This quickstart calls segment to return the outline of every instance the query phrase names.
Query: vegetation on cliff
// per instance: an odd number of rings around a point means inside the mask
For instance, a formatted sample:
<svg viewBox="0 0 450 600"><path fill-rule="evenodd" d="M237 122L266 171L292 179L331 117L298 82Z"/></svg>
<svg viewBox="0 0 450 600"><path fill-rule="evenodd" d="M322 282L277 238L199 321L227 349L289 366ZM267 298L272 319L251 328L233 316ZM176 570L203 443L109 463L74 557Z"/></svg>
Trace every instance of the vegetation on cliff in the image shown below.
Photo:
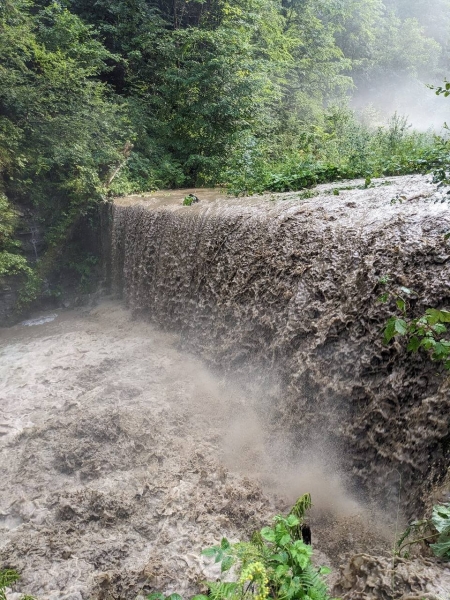
<svg viewBox="0 0 450 600"><path fill-rule="evenodd" d="M439 0L431 12L398 0L352 0L346 3L317 0L175 0L100 0L93 4L85 0L5 0L0 7L0 180L4 193L0 209L8 230L0 235L1 275L28 272L12 227L11 210L5 199L29 208L46 233L43 248L51 258L39 266L39 277L45 278L55 261L83 265L74 271L86 272L93 259L84 252L82 258L61 258L74 236L79 218L90 220L94 207L108 195L183 185L226 184L233 192L284 191L335 179L421 172L432 162L446 165L448 147L431 133L413 131L405 118L396 115L383 124L380 114L403 106L424 114L434 95L426 96L425 84L443 81L449 48L450 0Z"/></svg>

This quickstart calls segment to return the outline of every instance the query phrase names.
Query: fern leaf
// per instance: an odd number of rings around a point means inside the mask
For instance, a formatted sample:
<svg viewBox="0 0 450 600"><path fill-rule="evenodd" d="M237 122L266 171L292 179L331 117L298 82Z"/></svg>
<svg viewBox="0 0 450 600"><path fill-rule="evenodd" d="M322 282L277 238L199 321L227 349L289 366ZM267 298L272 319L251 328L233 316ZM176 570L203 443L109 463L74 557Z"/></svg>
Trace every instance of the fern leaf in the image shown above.
<svg viewBox="0 0 450 600"><path fill-rule="evenodd" d="M327 587L317 570L309 563L299 577L300 581L307 595L313 600L329 600L329 598Z"/></svg>

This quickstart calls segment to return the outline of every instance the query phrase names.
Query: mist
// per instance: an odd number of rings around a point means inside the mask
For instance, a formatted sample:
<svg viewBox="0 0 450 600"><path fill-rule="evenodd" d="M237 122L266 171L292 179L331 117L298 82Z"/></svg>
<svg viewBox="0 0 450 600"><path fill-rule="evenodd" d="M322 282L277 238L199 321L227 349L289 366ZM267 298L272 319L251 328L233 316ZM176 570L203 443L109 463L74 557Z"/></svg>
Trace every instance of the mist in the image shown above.
<svg viewBox="0 0 450 600"><path fill-rule="evenodd" d="M407 118L412 127L420 131L432 129L437 132L441 131L450 114L450 104L441 97L437 97L430 87L441 85L448 75L448 61L450 50L450 0L436 0L432 2L421 0L384 0L383 17L386 25L377 32L376 39L371 41L371 53L367 62L373 61L373 66L367 66L356 71L353 75L355 87L352 92L350 104L358 112L364 114L368 108L372 109L374 124L383 124L395 113Z"/></svg>

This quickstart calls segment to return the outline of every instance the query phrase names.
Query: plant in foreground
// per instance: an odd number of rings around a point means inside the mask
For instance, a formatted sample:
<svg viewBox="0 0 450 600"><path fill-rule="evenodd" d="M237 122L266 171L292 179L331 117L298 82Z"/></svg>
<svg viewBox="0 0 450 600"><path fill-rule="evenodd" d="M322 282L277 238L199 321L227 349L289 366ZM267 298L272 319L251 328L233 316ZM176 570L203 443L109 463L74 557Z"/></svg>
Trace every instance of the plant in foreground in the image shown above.
<svg viewBox="0 0 450 600"><path fill-rule="evenodd" d="M6 600L6 589L12 587L16 583L19 578L19 574L15 570L9 569L0 570L0 600ZM26 595L21 598L21 600L34 600L34 598L30 596Z"/></svg>
<svg viewBox="0 0 450 600"><path fill-rule="evenodd" d="M312 547L302 540L302 531L305 527L304 520L305 513L311 506L311 496L305 493L297 502L287 517L276 515L272 527L265 527L254 534L249 542L231 543L224 537L220 544L203 551L203 555L214 559L215 563L220 563L222 575L234 568L233 575L234 581L206 582L209 592L208 596L200 595L194 596L193 600L264 600L269 597L284 600L330 600L327 588L321 576L330 572L329 568L316 568L311 564ZM178 595L172 595L165 599L162 594L150 594L148 600L181 600Z"/></svg>

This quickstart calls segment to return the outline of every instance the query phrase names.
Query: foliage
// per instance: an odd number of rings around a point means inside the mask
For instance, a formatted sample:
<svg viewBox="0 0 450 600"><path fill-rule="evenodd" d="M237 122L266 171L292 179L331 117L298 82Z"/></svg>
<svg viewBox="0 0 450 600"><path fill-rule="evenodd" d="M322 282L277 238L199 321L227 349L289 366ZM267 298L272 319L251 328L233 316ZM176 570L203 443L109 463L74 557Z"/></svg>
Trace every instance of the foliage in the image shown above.
<svg viewBox="0 0 450 600"><path fill-rule="evenodd" d="M106 87L98 78L107 68L106 62L112 55L94 38L91 29L61 5L54 3L32 14L31 3L21 0L17 2L5 2L0 5L0 184L3 178L5 192L10 199L32 207L45 227L47 248L66 246L72 229L82 215L88 214L101 199L108 173L120 160L120 150L129 132L120 104L110 99ZM3 260L3 272L29 271L24 258L7 256ZM46 275L41 264L41 278ZM47 263L47 270L54 266Z"/></svg>
<svg viewBox="0 0 450 600"><path fill-rule="evenodd" d="M349 0L341 3L324 0L127 0L63 0L6 0L0 4L0 185L10 200L32 209L45 233L45 254L35 275L45 280L53 269L62 270L74 252L71 240L81 218L94 213L107 196L184 185L225 184L232 193L296 190L327 181L434 170L437 181L448 180L449 141L409 129L407 121L397 116L382 126L377 116L367 123L366 115L348 108L349 97L360 107L359 96L366 94L375 105L385 101L387 95L418 88L443 79L448 40L443 34L448 17L448 0L439 0L432 20L428 12L406 8L404 0ZM21 247L0 248L2 273L26 272L29 267L20 257ZM75 270L83 277L84 267Z"/></svg>
<svg viewBox="0 0 450 600"><path fill-rule="evenodd" d="M394 301L398 315L389 318L384 329L384 342L387 344L397 337L406 337L408 342L407 349L412 352L422 349L429 353L432 359L442 363L446 369L450 370L450 340L448 334L448 325L450 321L450 311L444 309L440 310L433 308L427 309L424 314L414 318L409 316L410 300L416 296L415 292L403 286L392 285L390 278L386 276L380 279L380 284L386 288L379 298L379 302L384 303Z"/></svg>
<svg viewBox="0 0 450 600"><path fill-rule="evenodd" d="M6 589L11 587L17 582L19 578L19 574L15 570L9 569L0 570L0 600L6 600ZM21 600L35 600L30 596L24 595L26 596L22 596Z"/></svg>
<svg viewBox="0 0 450 600"><path fill-rule="evenodd" d="M329 598L326 587L319 575L330 572L326 569L316 570L311 563L312 548L301 540L301 527L306 510L311 506L311 499L308 493L296 503L288 517L277 515L271 527L265 527L249 542L239 542L233 545L224 537L219 545L205 550L203 554L214 559L216 563L220 563L222 574L234 567L238 581L231 587L217 588L216 584L208 584L214 593L220 592L217 598L253 598L261 600L267 597L293 599L299 598L322 599Z"/></svg>
<svg viewBox="0 0 450 600"><path fill-rule="evenodd" d="M435 543L431 545L431 547L435 555L441 558L450 559L450 504L443 505L437 505L433 507L433 512L431 522L438 534L438 537Z"/></svg>
<svg viewBox="0 0 450 600"><path fill-rule="evenodd" d="M302 599L309 600L329 600L327 589L321 575L331 572L326 568L315 569L311 562L312 548L301 540L301 527L307 510L312 506L310 494L306 494L299 498L287 517L279 515L274 518L274 524L255 533L250 542L231 543L223 537L220 544L204 550L202 555L214 559L215 563L220 565L222 574L233 572L233 581L225 581L207 582L208 595L196 595L191 600L264 600L268 598L274 598L290 600ZM181 600L180 596L173 594L165 598L162 593L154 593L147 596L148 600Z"/></svg>
<svg viewBox="0 0 450 600"><path fill-rule="evenodd" d="M411 523L396 543L396 551L399 556L406 558L409 556L409 548L414 545L424 542L430 546L435 556L443 559L450 560L450 504L434 505L431 519L425 519Z"/></svg>
<svg viewBox="0 0 450 600"><path fill-rule="evenodd" d="M17 224L17 214L11 206L5 195L0 193L0 212L1 216L0 225L0 278L9 275L13 275L21 273L30 274L31 270L25 258L19 254L20 250L20 244L14 237Z"/></svg>
<svg viewBox="0 0 450 600"><path fill-rule="evenodd" d="M423 172L432 168L431 159L437 152L438 142L433 134L412 131L406 120L395 114L385 126L372 127L359 122L354 112L341 107L331 107L326 114L326 121L323 127L314 127L309 135L301 141L302 145L285 153L281 160L271 160L268 151L256 143L223 174L232 193L259 193L267 190L277 192L296 190L322 183L357 178L370 178Z"/></svg>

